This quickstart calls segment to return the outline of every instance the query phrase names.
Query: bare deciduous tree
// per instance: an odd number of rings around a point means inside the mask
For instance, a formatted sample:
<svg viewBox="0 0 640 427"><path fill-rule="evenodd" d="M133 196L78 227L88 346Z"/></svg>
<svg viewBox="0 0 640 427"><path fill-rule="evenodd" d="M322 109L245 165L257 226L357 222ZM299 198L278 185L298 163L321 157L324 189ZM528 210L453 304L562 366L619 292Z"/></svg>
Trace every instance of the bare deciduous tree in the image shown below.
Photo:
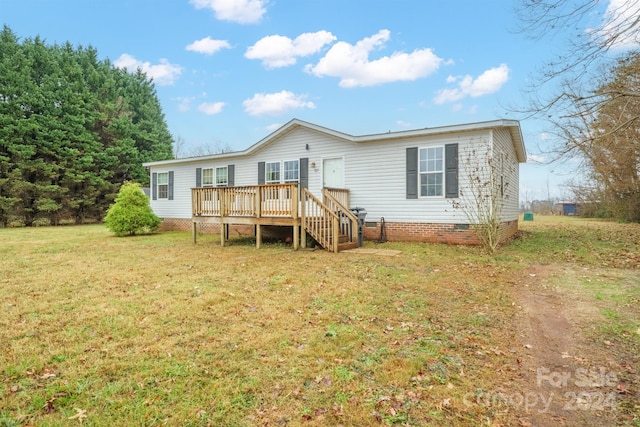
<svg viewBox="0 0 640 427"><path fill-rule="evenodd" d="M543 66L530 88L527 106L516 110L528 117L542 118L548 123L547 132L555 137L545 151L555 154L554 159L580 159L579 165L586 179L595 181L572 186L583 196L587 188L590 198L609 205L607 211L618 219L640 220L638 196L638 171L640 164L638 153L638 131L640 120L640 84L638 77L640 58L640 0L612 0L605 2L598 0L521 0L518 12L522 31L534 38L541 39L549 37L555 40L554 47L559 49L553 59ZM558 43L558 37L567 36L563 43ZM595 189L601 190L594 196Z"/></svg>
<svg viewBox="0 0 640 427"><path fill-rule="evenodd" d="M528 102L515 110L526 117L538 117L549 121L551 132L563 141L563 130L566 118L570 120L583 115L596 113L603 106L603 93L595 93L594 89L600 85L600 77L623 52L631 56L638 55L637 49L640 45L640 0L611 0L606 8L601 0L521 0L516 11L520 24L519 30L534 39L553 41L552 59L540 66L539 72L531 80L531 84L527 91ZM640 90L636 88L623 91L611 91L611 95L619 97L640 97ZM572 148L560 145L555 147L559 156L566 155Z"/></svg>
<svg viewBox="0 0 640 427"><path fill-rule="evenodd" d="M507 164L502 153L497 153L475 149L468 149L464 158L466 178L465 190L460 190L460 198L452 204L454 208L462 210L478 237L482 246L490 253L494 253L503 239L504 224L503 219L504 206L509 184L507 176L511 176L512 167Z"/></svg>
<svg viewBox="0 0 640 427"><path fill-rule="evenodd" d="M174 159L182 158L206 156L211 155L225 153L233 151L231 146L228 144L223 144L219 142L214 142L212 143L188 148L185 140L181 137L176 137L173 148Z"/></svg>

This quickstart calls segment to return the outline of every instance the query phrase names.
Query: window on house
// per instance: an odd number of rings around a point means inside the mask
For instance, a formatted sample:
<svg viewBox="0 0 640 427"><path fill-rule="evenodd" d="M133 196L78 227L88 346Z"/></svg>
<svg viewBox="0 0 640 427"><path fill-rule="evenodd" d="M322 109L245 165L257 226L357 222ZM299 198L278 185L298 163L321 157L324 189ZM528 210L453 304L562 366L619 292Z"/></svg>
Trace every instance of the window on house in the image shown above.
<svg viewBox="0 0 640 427"><path fill-rule="evenodd" d="M213 186L213 168L208 168L206 169L202 169L202 186Z"/></svg>
<svg viewBox="0 0 640 427"><path fill-rule="evenodd" d="M284 183L296 182L300 181L299 180L299 160L294 160L292 161L284 161Z"/></svg>
<svg viewBox="0 0 640 427"><path fill-rule="evenodd" d="M169 173L167 172L157 173L157 195L158 199L168 199L169 189Z"/></svg>
<svg viewBox="0 0 640 427"><path fill-rule="evenodd" d="M280 162L266 162L265 165L265 184L271 184L280 183Z"/></svg>
<svg viewBox="0 0 640 427"><path fill-rule="evenodd" d="M444 151L443 147L419 148L419 169L420 197L439 197L443 196L444 172L443 174L444 155Z"/></svg>
<svg viewBox="0 0 640 427"><path fill-rule="evenodd" d="M216 170L216 186L227 186L228 184L228 170L227 166L223 166L225 167L217 167Z"/></svg>

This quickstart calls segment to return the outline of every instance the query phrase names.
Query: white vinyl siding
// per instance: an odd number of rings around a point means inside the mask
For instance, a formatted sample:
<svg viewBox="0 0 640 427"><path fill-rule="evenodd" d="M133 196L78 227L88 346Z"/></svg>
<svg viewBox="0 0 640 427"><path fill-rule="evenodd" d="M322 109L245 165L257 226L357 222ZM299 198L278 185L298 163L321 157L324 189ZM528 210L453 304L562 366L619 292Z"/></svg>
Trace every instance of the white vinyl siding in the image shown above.
<svg viewBox="0 0 640 427"><path fill-rule="evenodd" d="M494 149L496 153L500 153L502 157L502 161L500 165L503 201L502 221L508 221L517 220L519 216L519 165L517 161L510 134L507 129L498 129L493 131Z"/></svg>
<svg viewBox="0 0 640 427"><path fill-rule="evenodd" d="M160 200L151 200L154 212L162 218L191 218L191 190L195 168L200 167L223 167L230 164L234 165L234 186L258 185L258 162L265 162L265 176L269 162L279 165L278 183L286 178L283 159L293 159L308 158L308 189L317 197L322 198L323 159L343 158L344 187L350 190L351 207L364 207L367 211L367 221L379 221L382 216L386 222L469 223L462 210L452 208L451 200L444 197L423 197L416 199L406 200L406 148L415 147L424 148L443 147L447 144L457 143L459 147L459 188L462 193L467 187L469 173L466 153L473 149L491 149L493 133L485 129L409 137L401 139L355 143L303 127L297 127L261 147L250 155L241 156L224 155L220 158L210 157L169 165L175 171L174 201ZM506 182L505 191L509 209L505 209L505 220L510 220L515 207L515 219L517 215L518 167L508 129L495 131L496 141L505 152ZM163 166L151 166L151 172L167 171Z"/></svg>

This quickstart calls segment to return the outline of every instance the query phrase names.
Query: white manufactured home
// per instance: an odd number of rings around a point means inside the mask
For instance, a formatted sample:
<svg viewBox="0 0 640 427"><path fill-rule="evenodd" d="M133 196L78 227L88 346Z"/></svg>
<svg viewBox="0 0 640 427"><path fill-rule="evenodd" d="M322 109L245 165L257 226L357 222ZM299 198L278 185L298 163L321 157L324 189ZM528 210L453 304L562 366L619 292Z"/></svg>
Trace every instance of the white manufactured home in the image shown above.
<svg viewBox="0 0 640 427"><path fill-rule="evenodd" d="M518 230L519 164L527 160L519 121L502 120L357 136L351 135L293 118L282 127L243 151L189 158L145 163L151 175L151 208L163 220L162 229L192 230L195 241L196 231L220 232L223 245L233 229L233 235L253 233L259 247L264 226L288 226L294 247L305 244L309 236L325 248L335 251L356 246L359 229L368 240L383 237L389 240L478 244L473 225L483 217L476 214L487 209L477 203L491 203L490 209L498 209L505 239Z"/></svg>

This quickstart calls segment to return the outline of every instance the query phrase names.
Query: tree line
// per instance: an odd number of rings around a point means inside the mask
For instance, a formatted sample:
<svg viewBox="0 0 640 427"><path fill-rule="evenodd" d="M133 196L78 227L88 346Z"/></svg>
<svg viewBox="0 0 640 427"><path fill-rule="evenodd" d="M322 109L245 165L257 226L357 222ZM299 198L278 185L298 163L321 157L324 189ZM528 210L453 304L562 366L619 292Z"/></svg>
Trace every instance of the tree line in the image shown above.
<svg viewBox="0 0 640 427"><path fill-rule="evenodd" d="M0 225L19 224L29 226L42 223L55 225L66 218L81 223L88 219L101 220L124 182L133 181L148 185L148 175L141 163L148 161L171 159L173 139L168 130L153 82L141 71L131 73L115 67L107 60L100 60L96 48L75 47L68 43L61 45L48 45L39 37L21 40L5 25L0 35Z"/></svg>

